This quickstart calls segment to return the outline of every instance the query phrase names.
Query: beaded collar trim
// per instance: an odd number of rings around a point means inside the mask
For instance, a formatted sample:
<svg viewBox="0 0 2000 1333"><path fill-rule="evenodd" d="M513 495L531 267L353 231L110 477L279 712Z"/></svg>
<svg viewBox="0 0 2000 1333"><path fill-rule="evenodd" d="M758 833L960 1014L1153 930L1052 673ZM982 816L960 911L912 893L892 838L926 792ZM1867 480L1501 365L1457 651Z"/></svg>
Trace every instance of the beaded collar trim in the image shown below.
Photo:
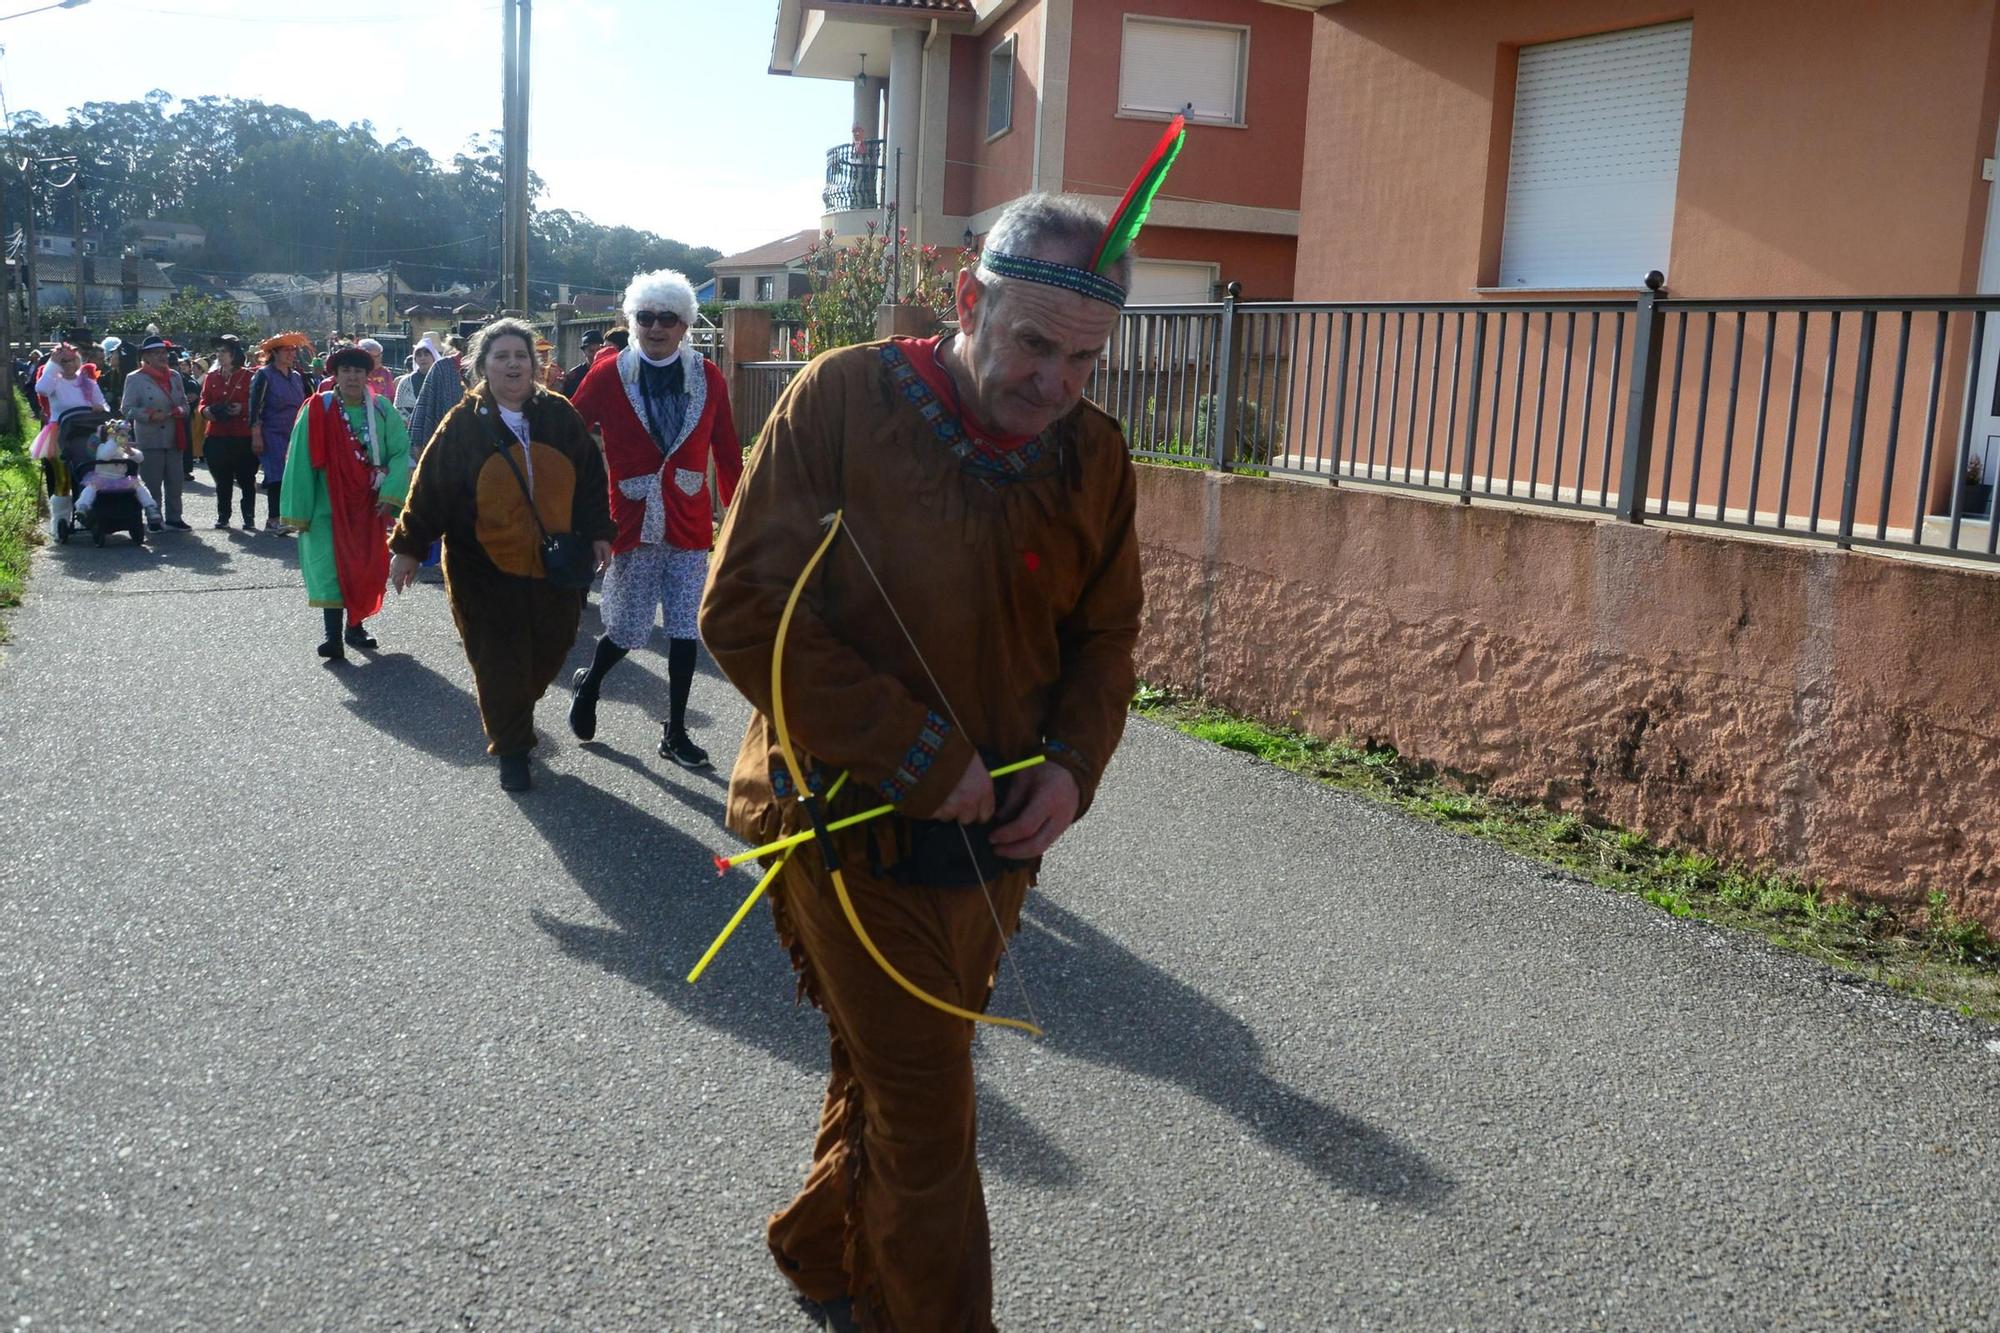
<svg viewBox="0 0 2000 1333"><path fill-rule="evenodd" d="M1062 263L989 250L980 256L980 267L1000 277L1013 278L1058 287L1122 309L1127 299L1127 290L1100 274Z"/></svg>
<svg viewBox="0 0 2000 1333"><path fill-rule="evenodd" d="M934 437L950 451L963 469L982 480L1004 482L1024 480L1046 455L1045 435L1013 449L996 453L979 447L963 427L956 415L937 397L893 342L883 343L879 353L893 383L928 426Z"/></svg>

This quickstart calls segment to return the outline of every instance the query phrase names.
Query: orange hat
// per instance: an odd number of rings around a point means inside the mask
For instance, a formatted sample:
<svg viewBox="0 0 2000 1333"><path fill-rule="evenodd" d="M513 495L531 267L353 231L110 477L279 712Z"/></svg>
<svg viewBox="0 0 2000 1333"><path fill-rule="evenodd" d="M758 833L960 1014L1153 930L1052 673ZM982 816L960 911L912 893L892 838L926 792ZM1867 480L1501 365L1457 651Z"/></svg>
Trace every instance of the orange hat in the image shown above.
<svg viewBox="0 0 2000 1333"><path fill-rule="evenodd" d="M289 331L275 335L259 344L259 350L268 356L284 348L288 347L300 349L310 354L315 350L309 338L303 332Z"/></svg>

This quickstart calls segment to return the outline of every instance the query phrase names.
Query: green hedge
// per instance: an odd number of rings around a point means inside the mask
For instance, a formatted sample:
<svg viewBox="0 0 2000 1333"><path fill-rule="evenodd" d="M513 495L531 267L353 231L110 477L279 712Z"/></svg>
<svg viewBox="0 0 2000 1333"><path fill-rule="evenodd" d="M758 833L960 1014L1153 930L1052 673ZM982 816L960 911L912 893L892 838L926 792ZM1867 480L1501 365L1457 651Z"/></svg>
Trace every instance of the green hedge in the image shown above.
<svg viewBox="0 0 2000 1333"><path fill-rule="evenodd" d="M0 610L19 605L32 547L41 540L42 488L40 465L27 456L27 448L39 426L24 398L16 391L14 397L16 423L13 430L0 434ZM0 619L0 641L5 639L5 621Z"/></svg>

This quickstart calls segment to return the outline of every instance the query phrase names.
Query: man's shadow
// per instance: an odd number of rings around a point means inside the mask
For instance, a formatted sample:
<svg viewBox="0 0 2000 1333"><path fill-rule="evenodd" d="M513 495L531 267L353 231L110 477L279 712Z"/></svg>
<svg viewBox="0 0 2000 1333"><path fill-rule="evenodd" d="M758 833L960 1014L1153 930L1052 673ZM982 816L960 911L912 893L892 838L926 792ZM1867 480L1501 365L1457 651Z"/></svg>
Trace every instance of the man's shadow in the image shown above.
<svg viewBox="0 0 2000 1333"><path fill-rule="evenodd" d="M1003 973L1022 963L1048 1025L1050 1048L1083 1061L1132 1072L1188 1089L1342 1191L1424 1207L1434 1205L1450 1185L1422 1156L1383 1131L1283 1084L1267 1073L1257 1038L1246 1024L1058 904L1036 894ZM537 912L533 919L567 954L627 978L694 1019L800 1067L823 1069L819 1024L801 1023L786 1000L794 991L791 970L761 908L745 921L718 961L727 973L690 986L685 975L754 882L746 875L715 878L711 849L622 799L567 774L550 774L520 807L611 924L593 927ZM982 1098L989 1162L1004 1174L1065 1186L1081 1179L1077 1163L990 1090ZM996 1005L1006 1005L1014 987L1003 974Z"/></svg>
<svg viewBox="0 0 2000 1333"><path fill-rule="evenodd" d="M1182 1087L1237 1120L1271 1148L1286 1154L1341 1191L1427 1208L1439 1202L1452 1185L1423 1156L1388 1133L1277 1081L1266 1068L1259 1042L1249 1026L1192 987L1144 961L1096 927L1042 893L1031 894L995 992L996 1009L1022 991L1004 972L1015 968L1047 1021L1046 1044L1063 1055Z"/></svg>
<svg viewBox="0 0 2000 1333"><path fill-rule="evenodd" d="M589 925L539 910L530 916L564 953L639 985L690 1018L809 1073L825 1073L824 1021L795 1001L795 977L762 905L746 919L700 983L691 985L685 977L755 882L746 874L716 877L711 844L698 842L639 807L569 774L544 773L518 806L611 925ZM1003 1098L983 1089L980 1104L986 1165L1011 1178L1051 1187L1073 1185L1080 1175L1076 1162Z"/></svg>

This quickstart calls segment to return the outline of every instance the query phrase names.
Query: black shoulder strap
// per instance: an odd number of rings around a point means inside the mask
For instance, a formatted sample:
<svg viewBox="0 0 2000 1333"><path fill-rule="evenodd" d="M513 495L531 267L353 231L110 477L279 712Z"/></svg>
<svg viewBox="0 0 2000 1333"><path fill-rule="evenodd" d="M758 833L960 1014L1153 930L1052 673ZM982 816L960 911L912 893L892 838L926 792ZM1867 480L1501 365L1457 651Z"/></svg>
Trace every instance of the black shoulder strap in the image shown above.
<svg viewBox="0 0 2000 1333"><path fill-rule="evenodd" d="M496 443L495 451L508 465L515 477L527 504L528 511L545 543L549 535L539 516L538 510L532 493L519 466L512 457L511 448Z"/></svg>

